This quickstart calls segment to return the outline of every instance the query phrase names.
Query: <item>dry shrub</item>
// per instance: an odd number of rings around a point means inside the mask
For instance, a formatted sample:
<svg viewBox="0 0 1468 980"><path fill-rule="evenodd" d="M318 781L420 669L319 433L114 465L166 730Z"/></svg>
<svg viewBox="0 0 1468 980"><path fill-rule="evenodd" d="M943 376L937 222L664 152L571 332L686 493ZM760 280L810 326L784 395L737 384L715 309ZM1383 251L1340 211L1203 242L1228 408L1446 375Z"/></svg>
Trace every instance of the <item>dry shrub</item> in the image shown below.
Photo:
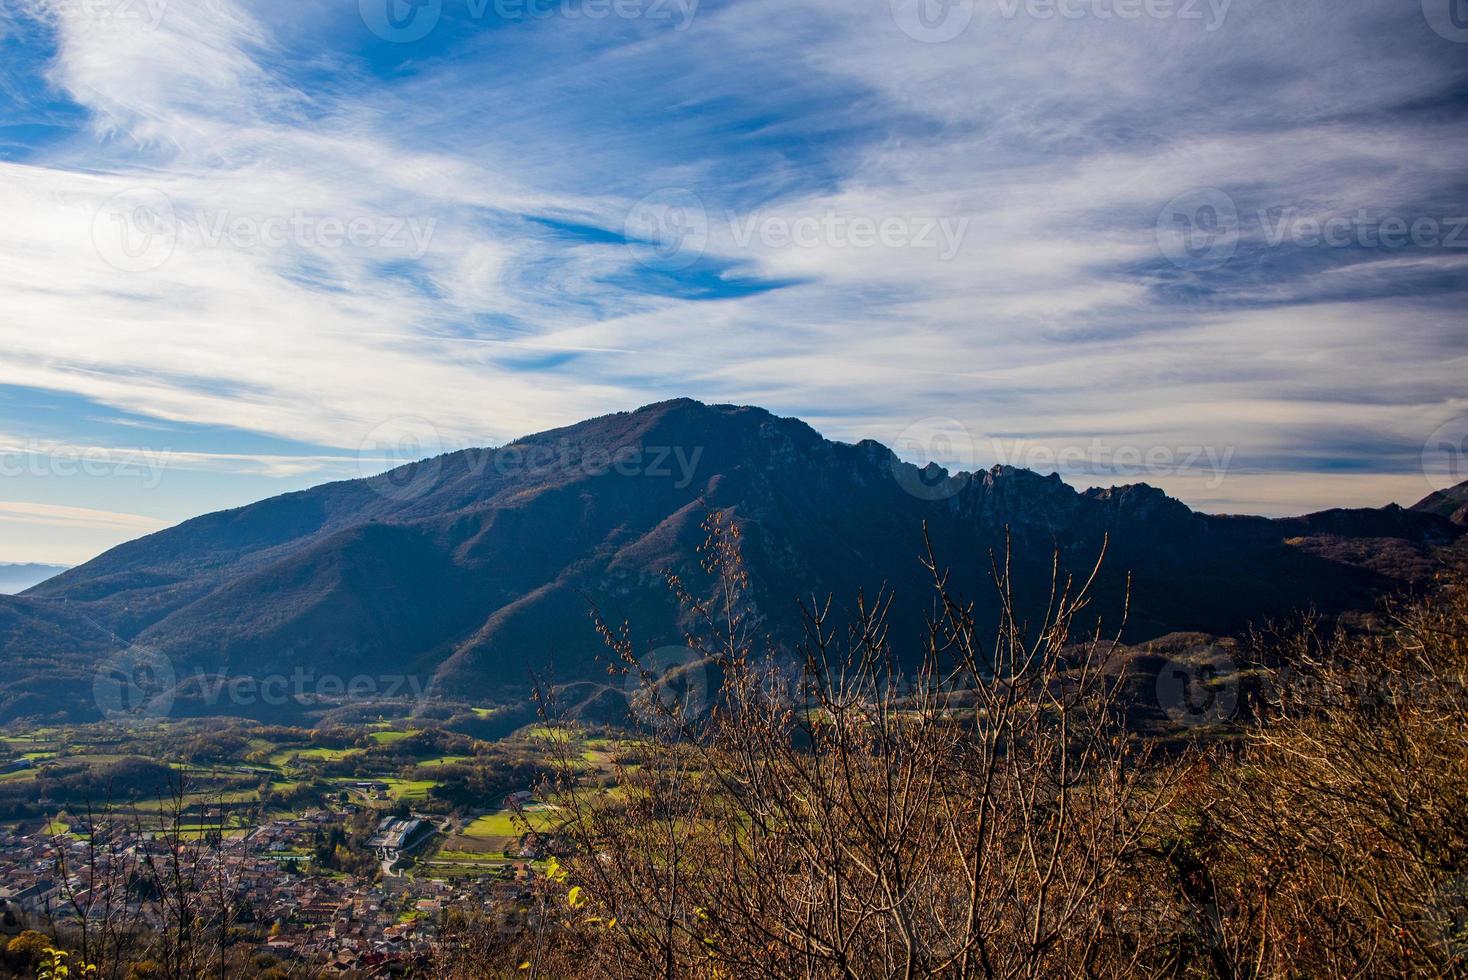
<svg viewBox="0 0 1468 980"><path fill-rule="evenodd" d="M594 926L582 976L843 977L1014 976L1139 970L1149 947L1136 945L1139 869L1157 858L1149 830L1172 800L1171 768L1148 764L1122 729L1116 700L1122 679L1104 671L1116 642L1097 627L1078 636L1077 618L1088 605L1090 580L1074 581L1056 567L1047 615L1030 629L1019 620L1007 554L991 564L1001 621L997 636L980 636L974 608L949 593L946 576L929 549L935 601L921 664L904 677L886 628L888 598L860 598L839 623L829 603L805 608L806 634L791 665L753 646L736 527L717 513L709 521L704 563L717 584L710 599L694 596L676 578L671 582L697 626L688 640L695 661L721 680L709 706L669 695L661 676L645 676L652 716L638 768L620 772L618 794L576 791L577 759L564 757L556 793L567 809L570 868ZM604 635L627 671L644 671L629 631L602 626Z"/></svg>
<svg viewBox="0 0 1468 980"><path fill-rule="evenodd" d="M1265 640L1264 651L1273 664L1260 722L1249 731L1242 755L1220 767L1203 803L1193 813L1194 874L1217 904L1219 970L1233 976L1464 976L1468 968L1468 691L1468 587L1460 574L1451 574L1431 599L1389 607L1381 627L1365 635L1324 634L1311 623Z"/></svg>
<svg viewBox="0 0 1468 980"><path fill-rule="evenodd" d="M1082 627L1090 586L1055 569L1047 613L1030 625L1020 618L1007 554L990 559L1000 628L981 636L974 607L955 597L929 545L934 601L919 669L904 677L886 627L889 597L861 598L840 618L828 603L807 606L805 637L790 659L757 645L735 524L714 513L703 555L716 587L702 596L670 579L690 616L689 657L672 670L639 656L630 629L598 623L622 670L641 681L641 732L621 745L615 789L583 786L580 750L549 692L544 701L557 777L544 790L563 807L563 878L539 882L539 911L495 958L527 965L517 976L786 978L1119 976L1224 977L1465 976L1468 833L1468 587L1455 575L1430 599L1394 608L1380 629L1353 636L1300 627L1255 643L1263 658L1238 675L1264 679L1248 714L1210 745L1153 753L1145 737L1125 730L1127 678L1118 671L1117 624Z"/></svg>

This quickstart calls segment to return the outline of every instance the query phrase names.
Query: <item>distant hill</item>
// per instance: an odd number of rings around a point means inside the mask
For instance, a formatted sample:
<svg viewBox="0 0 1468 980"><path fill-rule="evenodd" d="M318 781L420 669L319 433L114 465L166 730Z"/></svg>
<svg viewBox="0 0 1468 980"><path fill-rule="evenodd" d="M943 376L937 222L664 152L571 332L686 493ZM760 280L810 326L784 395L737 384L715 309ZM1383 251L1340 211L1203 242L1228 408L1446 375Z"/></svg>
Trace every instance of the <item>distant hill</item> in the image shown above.
<svg viewBox="0 0 1468 980"><path fill-rule="evenodd" d="M684 626L663 582L662 571L673 568L697 584L701 520L712 506L741 521L759 628L783 643L799 637L798 598L833 594L839 603L887 587L900 599L892 636L907 655L917 651L930 587L919 561L925 522L958 584L987 618L988 556L1011 527L1020 579L1043 601L1056 544L1072 567L1086 566L1109 534L1112 546L1093 609L1115 619L1131 572L1132 600L1126 638L1139 643L1181 630L1227 635L1308 605L1327 613L1369 608L1379 597L1426 580L1466 529L1431 509L1336 510L1292 519L1205 516L1145 484L1078 492L1055 477L1003 466L971 475L911 466L877 443L832 443L802 422L757 409L678 400L527 437L505 448L443 455L374 479L334 483L200 518L129 543L0 604L0 651L10 668L0 686L0 720L51 711L95 717L92 680L97 663L131 646L162 658L181 681L200 670L238 677L293 674L410 678L432 694L485 701L522 698L533 672L551 667L559 680L607 679L587 613L593 602L614 622L626 618L646 645L678 644ZM206 712L254 712L224 700Z"/></svg>
<svg viewBox="0 0 1468 980"><path fill-rule="evenodd" d="M30 563L0 563L0 594L15 594L26 590L66 570L69 566Z"/></svg>

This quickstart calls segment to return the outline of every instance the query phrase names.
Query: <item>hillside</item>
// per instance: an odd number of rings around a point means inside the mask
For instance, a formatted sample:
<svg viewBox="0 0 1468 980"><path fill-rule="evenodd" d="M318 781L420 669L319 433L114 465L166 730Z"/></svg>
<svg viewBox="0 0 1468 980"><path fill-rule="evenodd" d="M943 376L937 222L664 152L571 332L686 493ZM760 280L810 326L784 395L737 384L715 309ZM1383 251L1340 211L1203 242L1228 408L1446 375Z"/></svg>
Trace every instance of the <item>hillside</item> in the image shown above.
<svg viewBox="0 0 1468 980"><path fill-rule="evenodd" d="M1055 477L1002 466L972 475L917 470L874 442L851 445L828 441L802 422L750 408L678 400L527 437L503 448L445 455L372 479L334 483L200 518L128 543L13 598L0 598L0 651L12 669L0 694L0 719L61 710L82 717L94 714L91 678L97 662L131 645L166 658L180 679L199 671L257 677L294 672L411 679L433 694L488 701L522 697L533 671L552 667L560 680L597 676L600 647L587 619L592 603L615 622L627 617L648 645L678 643L682 627L661 575L668 568L696 576L700 523L709 507L728 509L744 525L746 557L762 628L784 643L799 635L798 598L831 593L841 602L883 588L921 599L927 587L919 560L925 523L963 591L980 599L989 554L1011 527L1019 566L1042 600L1055 544L1074 568L1087 565L1110 534L1111 547L1095 610L1115 618L1130 571L1133 599L1126 637L1136 643L1181 630L1236 635L1252 622L1309 605L1327 613L1361 609L1434 573L1437 549L1458 540L1466 529L1431 509L1333 511L1285 520L1200 515L1145 484L1078 492ZM914 601L893 625L899 644L919 639Z"/></svg>

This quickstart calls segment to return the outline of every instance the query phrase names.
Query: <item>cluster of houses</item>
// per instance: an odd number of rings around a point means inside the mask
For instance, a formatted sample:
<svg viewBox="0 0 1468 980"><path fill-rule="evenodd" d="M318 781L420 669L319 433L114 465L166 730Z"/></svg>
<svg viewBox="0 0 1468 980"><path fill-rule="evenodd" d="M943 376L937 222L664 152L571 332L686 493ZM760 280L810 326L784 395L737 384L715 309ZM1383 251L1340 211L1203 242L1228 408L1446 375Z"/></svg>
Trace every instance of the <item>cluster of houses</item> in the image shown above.
<svg viewBox="0 0 1468 980"><path fill-rule="evenodd" d="M443 880L385 875L375 882L348 875L314 873L308 859L318 831L345 821L351 813L319 810L230 833L207 847L192 849L194 869L204 881L225 882L235 908L246 911L258 934L259 952L340 969L384 973L427 957L443 909L450 906L493 914L495 910L523 904L529 869L522 865L518 874ZM101 889L119 876L109 875L107 861L141 862L162 846L150 835L122 828L72 826L67 833L0 834L0 931L12 935L26 928L66 927L66 919L102 907ZM382 820L368 845L389 864L433 835L433 823L417 817L389 818ZM143 921L157 912L130 895L126 900ZM88 846L105 840L106 847Z"/></svg>

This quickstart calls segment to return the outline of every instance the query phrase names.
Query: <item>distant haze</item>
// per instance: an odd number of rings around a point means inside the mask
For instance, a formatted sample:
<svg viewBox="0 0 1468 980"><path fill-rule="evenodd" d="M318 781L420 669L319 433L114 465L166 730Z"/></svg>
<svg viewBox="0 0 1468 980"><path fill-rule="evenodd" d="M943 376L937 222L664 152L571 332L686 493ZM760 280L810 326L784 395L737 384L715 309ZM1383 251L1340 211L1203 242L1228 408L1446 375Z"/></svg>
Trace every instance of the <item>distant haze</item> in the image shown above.
<svg viewBox="0 0 1468 980"><path fill-rule="evenodd" d="M66 570L68 566L30 563L22 564L0 563L0 594L18 594Z"/></svg>

